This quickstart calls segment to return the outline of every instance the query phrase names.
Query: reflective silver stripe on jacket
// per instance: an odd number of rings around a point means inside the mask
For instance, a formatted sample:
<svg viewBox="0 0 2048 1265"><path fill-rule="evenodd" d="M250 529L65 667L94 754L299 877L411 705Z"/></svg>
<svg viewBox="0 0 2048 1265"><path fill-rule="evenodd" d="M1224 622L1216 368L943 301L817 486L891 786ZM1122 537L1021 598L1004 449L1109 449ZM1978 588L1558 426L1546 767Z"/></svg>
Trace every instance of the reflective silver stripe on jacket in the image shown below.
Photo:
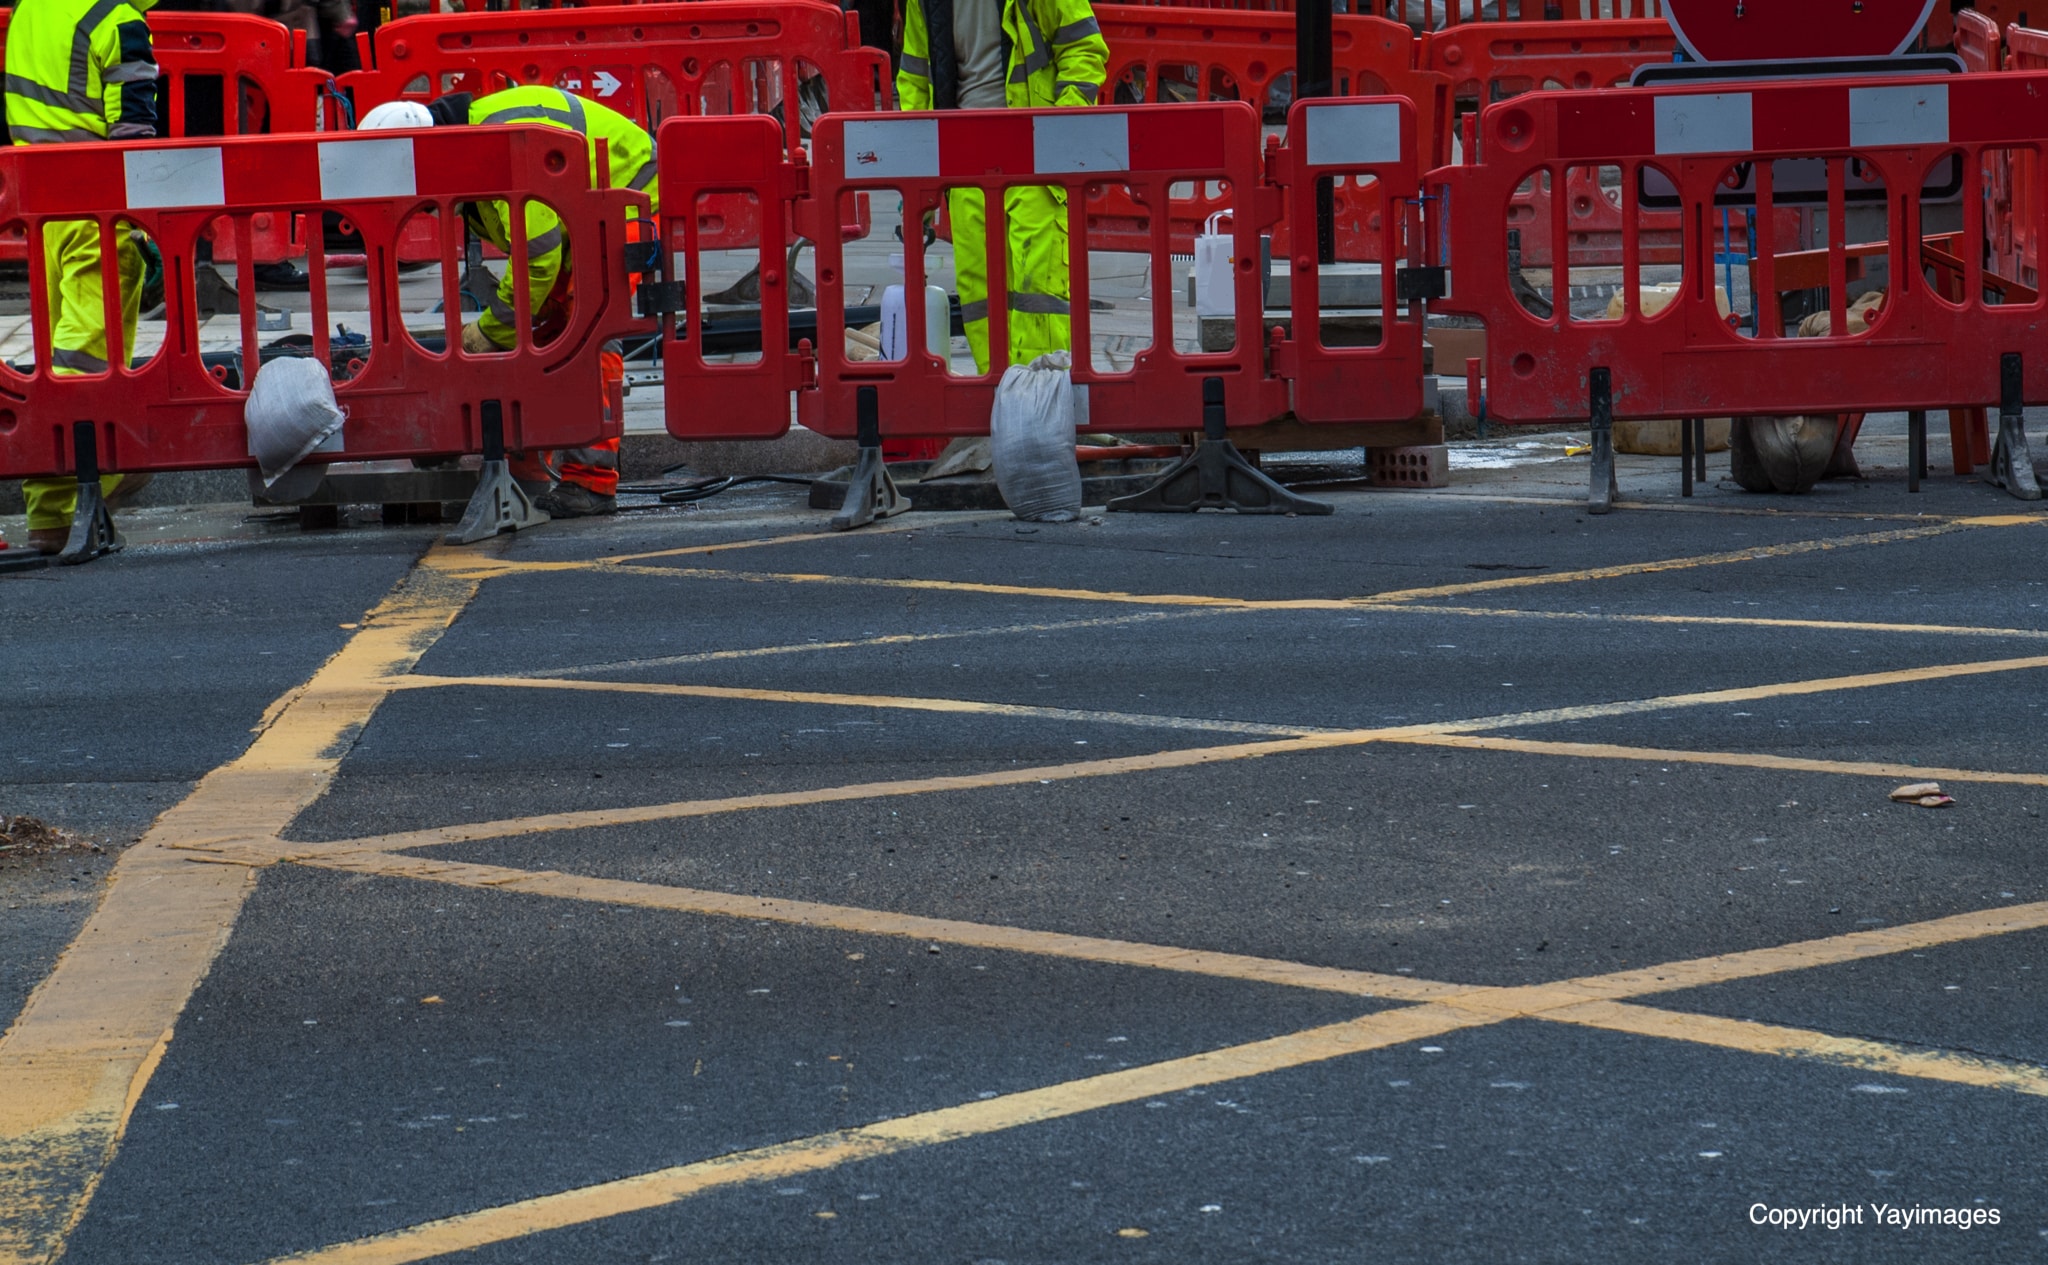
<svg viewBox="0 0 2048 1265"><path fill-rule="evenodd" d="M135 82L153 81L159 78L161 73L159 65L154 62L129 61L121 63L103 76L103 83L116 84Z"/></svg>
<svg viewBox="0 0 2048 1265"><path fill-rule="evenodd" d="M612 449L579 448L581 449L559 450L557 455L561 457L565 464L574 463L601 469L615 470L619 469L619 460L617 451Z"/></svg>
<svg viewBox="0 0 2048 1265"><path fill-rule="evenodd" d="M1056 48L1077 42L1090 36L1100 35L1101 29L1098 21L1093 16L1057 29L1053 34L1050 42Z"/></svg>
<svg viewBox="0 0 2048 1265"><path fill-rule="evenodd" d="M509 325L516 320L516 310L499 295L493 293L487 305L487 312L498 320Z"/></svg>
<svg viewBox="0 0 2048 1265"><path fill-rule="evenodd" d="M628 183L628 189L634 191L643 191L657 179L658 175L657 161L651 158L639 168Z"/></svg>
<svg viewBox="0 0 2048 1265"><path fill-rule="evenodd" d="M1008 309L1014 313L1052 315L1071 315L1071 306L1069 300L1032 291L1008 291ZM989 303L985 298L961 304L963 322L987 321L989 317Z"/></svg>
<svg viewBox="0 0 2048 1265"><path fill-rule="evenodd" d="M57 143L81 141L96 141L107 139L101 134L86 128L68 128L52 129L32 127L16 123L10 123L8 129L13 140L31 143Z"/></svg>
<svg viewBox="0 0 2048 1265"><path fill-rule="evenodd" d="M69 91L76 96L87 96L90 87L91 39L94 30L117 8L125 4L127 0L100 0L80 18L73 32L69 70Z"/></svg>
<svg viewBox="0 0 2048 1265"><path fill-rule="evenodd" d="M1054 57L1028 5L1019 6L1031 43L1031 48L1024 60L1009 76L1009 83L1025 83L1031 74L1051 64Z"/></svg>
<svg viewBox="0 0 2048 1265"><path fill-rule="evenodd" d="M564 232L561 226L557 226L537 236L528 238L526 245L526 253L529 260L538 257L561 247L564 241Z"/></svg>
<svg viewBox="0 0 2048 1265"><path fill-rule="evenodd" d="M102 108L101 100L82 94L76 95L50 88L38 82L10 72L4 78L6 94L20 96L48 106L84 113L98 113Z"/></svg>
<svg viewBox="0 0 2048 1265"><path fill-rule="evenodd" d="M502 124L530 120L543 119L566 124L578 134L587 134L587 118L581 100L573 94L563 93L567 106L561 109L538 104L510 106L487 116L482 121L486 124Z"/></svg>
<svg viewBox="0 0 2048 1265"><path fill-rule="evenodd" d="M92 373L103 373L109 370L108 360L84 351L58 348L52 348L52 368Z"/></svg>
<svg viewBox="0 0 2048 1265"><path fill-rule="evenodd" d="M1064 90L1071 88L1075 90L1088 102L1094 103L1098 97L1099 85L1091 81L1057 80L1054 87L1054 95L1056 99Z"/></svg>
<svg viewBox="0 0 2048 1265"><path fill-rule="evenodd" d="M931 77L931 65L928 59L904 54L899 58L899 71L928 79Z"/></svg>

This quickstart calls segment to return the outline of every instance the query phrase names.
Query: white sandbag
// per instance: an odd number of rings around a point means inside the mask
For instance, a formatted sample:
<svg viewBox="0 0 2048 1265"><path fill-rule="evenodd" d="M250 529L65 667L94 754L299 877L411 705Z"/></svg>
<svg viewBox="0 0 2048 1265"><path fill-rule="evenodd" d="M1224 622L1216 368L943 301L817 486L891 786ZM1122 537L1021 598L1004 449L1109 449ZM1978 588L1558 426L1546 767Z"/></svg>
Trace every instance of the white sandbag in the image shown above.
<svg viewBox="0 0 2048 1265"><path fill-rule="evenodd" d="M309 357L290 356L273 360L260 367L244 407L250 454L256 459L267 489L274 484L298 462L340 433L347 413L339 407L328 370L320 361Z"/></svg>
<svg viewBox="0 0 2048 1265"><path fill-rule="evenodd" d="M1078 519L1082 503L1081 479L1075 449L1075 418L1068 357L1064 352L1040 356L1028 365L1008 367L997 389L991 420L991 456L1000 493L1017 518L1026 521L1068 522Z"/></svg>

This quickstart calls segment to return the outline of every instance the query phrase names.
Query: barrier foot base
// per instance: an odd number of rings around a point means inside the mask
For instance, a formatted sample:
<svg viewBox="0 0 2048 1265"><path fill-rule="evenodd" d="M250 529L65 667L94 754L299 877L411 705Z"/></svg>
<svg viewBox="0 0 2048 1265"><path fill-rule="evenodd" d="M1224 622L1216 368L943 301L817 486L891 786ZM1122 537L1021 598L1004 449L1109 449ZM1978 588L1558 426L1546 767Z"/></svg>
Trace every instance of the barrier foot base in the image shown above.
<svg viewBox="0 0 2048 1265"><path fill-rule="evenodd" d="M77 565L120 550L124 543L101 493L99 480L96 476L90 479L80 478L77 503L69 535L63 548L54 558L59 565Z"/></svg>
<svg viewBox="0 0 2048 1265"><path fill-rule="evenodd" d="M525 488L511 476L505 457L502 401L486 400L480 410L483 456L478 483L456 528L443 537L448 544L470 544L510 531L536 526L551 520L547 512L537 508Z"/></svg>
<svg viewBox="0 0 2048 1265"><path fill-rule="evenodd" d="M1590 377L1591 467L1587 509L1590 514L1605 514L1611 512L1618 498L1618 485L1613 442L1612 381L1609 369L1599 368L1592 371ZM1686 453L1683 459L1690 462L1691 454ZM1689 419L1680 424L1690 427Z"/></svg>
<svg viewBox="0 0 2048 1265"><path fill-rule="evenodd" d="M78 565L121 549L124 543L102 494L96 437L92 422L80 421L73 424L73 449L77 496L70 533L64 546L54 558L59 565Z"/></svg>
<svg viewBox="0 0 2048 1265"><path fill-rule="evenodd" d="M2022 357L2015 352L2001 356L2001 400L1998 436L1989 465L1990 480L2019 500L2042 500L2043 493L2035 470L2024 418L2024 381Z"/></svg>
<svg viewBox="0 0 2048 1265"><path fill-rule="evenodd" d="M501 459L484 463L479 473L479 481L456 528L443 537L447 544L471 544L503 533L533 527L550 521L549 513L536 507L526 490L511 476L507 463Z"/></svg>
<svg viewBox="0 0 2048 1265"><path fill-rule="evenodd" d="M833 531L850 530L906 511L912 507L888 473L883 457L879 430L878 395L874 387L860 387L856 394L856 410L858 455L840 511L829 523Z"/></svg>
<svg viewBox="0 0 2048 1265"><path fill-rule="evenodd" d="M1192 453L1180 460L1144 491L1111 500L1106 507L1112 512L1195 512L1208 507L1246 514L1328 515L1334 512L1332 505L1295 495L1249 462L1227 437L1222 380L1214 377L1203 380L1204 436Z"/></svg>

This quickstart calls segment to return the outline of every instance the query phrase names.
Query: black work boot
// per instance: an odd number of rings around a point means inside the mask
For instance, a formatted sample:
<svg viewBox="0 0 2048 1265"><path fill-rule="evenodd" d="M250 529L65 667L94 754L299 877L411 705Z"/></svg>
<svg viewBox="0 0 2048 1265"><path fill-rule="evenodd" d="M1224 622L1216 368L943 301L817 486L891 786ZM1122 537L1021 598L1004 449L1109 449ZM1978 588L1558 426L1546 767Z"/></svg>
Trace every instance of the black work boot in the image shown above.
<svg viewBox="0 0 2048 1265"><path fill-rule="evenodd" d="M535 499L534 506L547 512L551 517L562 518L608 515L616 512L616 497L607 495L600 495L577 483L562 481L550 491Z"/></svg>

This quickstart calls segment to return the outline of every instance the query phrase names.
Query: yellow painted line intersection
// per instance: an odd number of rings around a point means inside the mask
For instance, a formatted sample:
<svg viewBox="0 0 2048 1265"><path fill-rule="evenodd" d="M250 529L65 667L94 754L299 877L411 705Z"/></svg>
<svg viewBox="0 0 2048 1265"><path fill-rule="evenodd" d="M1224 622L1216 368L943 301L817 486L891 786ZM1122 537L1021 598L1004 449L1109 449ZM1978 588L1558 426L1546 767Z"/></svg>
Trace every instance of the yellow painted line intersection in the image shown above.
<svg viewBox="0 0 2048 1265"><path fill-rule="evenodd" d="M2039 641L2044 630L1846 621L1534 611L1451 605L1450 600L1925 540L1967 531L2042 524L2038 514L1966 517L1718 553L1327 598L1267 599L661 564L751 549L847 538L827 533L749 539L572 561L511 561L488 554L433 550L325 667L271 707L249 751L210 775L116 864L102 903L0 1044L0 1265L48 1260L79 1221L187 1001L229 934L259 866L281 863L717 916L762 919L1330 991L1394 1001L1400 1008L1265 1041L811 1138L480 1212L295 1258L344 1263L413 1260L668 1202L705 1190L1060 1118L1184 1086L1212 1084L1507 1019L1532 1019L2033 1095L2048 1089L2048 1072L2022 1065L1644 1006L1627 998L2048 925L2048 906L2029 906L1529 988L1497 989L875 911L401 856L396 850L553 830L1139 773L1382 743L1597 759L1679 761L1870 777L1932 772L1918 766L1520 740L1487 732L1566 721L2036 670L2046 654L1571 706L1422 726L1353 730L1027 706L988 701L567 679L581 675L973 636L1012 636L1208 614L1321 611L1540 621L1571 620ZM326 790L356 736L391 692L462 686L625 693L1074 721L1253 735L1263 739L1051 766L484 822L330 843L284 842L291 821ZM414 667L488 578L570 572L751 584L851 586L1136 607L1134 615L769 646L585 666L555 675L412 676ZM1943 769L1942 779L2040 786L2043 774ZM886 532L939 526L936 520L892 523Z"/></svg>

